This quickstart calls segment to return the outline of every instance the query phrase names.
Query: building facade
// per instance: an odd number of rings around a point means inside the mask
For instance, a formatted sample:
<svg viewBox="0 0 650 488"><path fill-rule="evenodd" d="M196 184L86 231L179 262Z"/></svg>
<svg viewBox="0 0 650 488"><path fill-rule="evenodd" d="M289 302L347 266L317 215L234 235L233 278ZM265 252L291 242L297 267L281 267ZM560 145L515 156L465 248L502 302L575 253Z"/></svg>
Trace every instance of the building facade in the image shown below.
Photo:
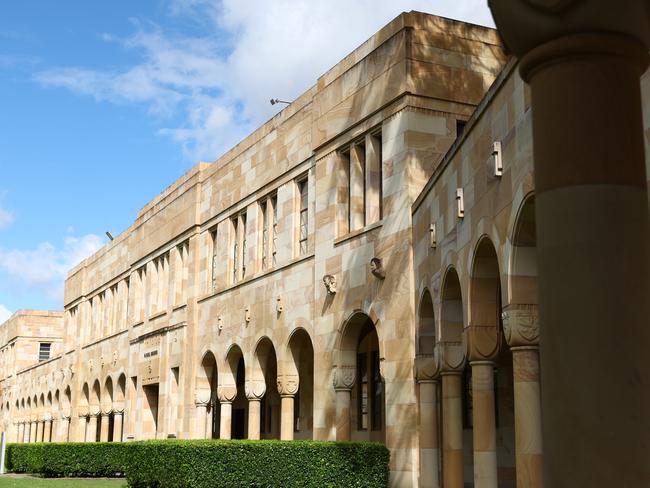
<svg viewBox="0 0 650 488"><path fill-rule="evenodd" d="M367 440L383 442L390 450L391 485L402 487L542 487L542 451L538 342L535 205L530 94L494 30L411 11L400 15L317 80L315 85L217 161L198 164L140 211L132 226L70 272L65 283L64 312L18 312L1 327L0 418L10 441L119 441L174 438Z"/></svg>

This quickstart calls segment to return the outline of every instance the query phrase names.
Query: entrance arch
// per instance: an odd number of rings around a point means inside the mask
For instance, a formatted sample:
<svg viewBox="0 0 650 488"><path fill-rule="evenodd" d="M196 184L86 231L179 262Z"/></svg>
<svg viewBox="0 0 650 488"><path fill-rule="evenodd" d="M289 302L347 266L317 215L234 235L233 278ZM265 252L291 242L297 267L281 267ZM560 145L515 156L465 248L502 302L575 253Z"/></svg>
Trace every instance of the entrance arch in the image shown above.
<svg viewBox="0 0 650 488"><path fill-rule="evenodd" d="M219 438L220 407L216 398L218 373L216 359L214 355L211 351L207 351L202 358L201 365L198 370L196 381L196 398L197 412L201 413L197 416L197 438Z"/></svg>
<svg viewBox="0 0 650 488"><path fill-rule="evenodd" d="M292 405L291 409L283 403L281 416L291 415L290 437L286 432L288 427L284 427L286 420L281 421L283 425L282 432L286 433L281 438L313 439L313 404L314 388L313 384L314 370L314 352L311 339L307 331L302 328L296 328L289 338L287 350L287 359L284 369L284 376L282 384L288 398L292 391L288 384L293 381L297 380L297 386L291 398ZM283 402L288 402L283 398Z"/></svg>
<svg viewBox="0 0 650 488"><path fill-rule="evenodd" d="M274 346L271 340L265 336L259 340L255 349L247 394L249 403L249 416L248 439L280 439L280 398L277 388L277 359Z"/></svg>

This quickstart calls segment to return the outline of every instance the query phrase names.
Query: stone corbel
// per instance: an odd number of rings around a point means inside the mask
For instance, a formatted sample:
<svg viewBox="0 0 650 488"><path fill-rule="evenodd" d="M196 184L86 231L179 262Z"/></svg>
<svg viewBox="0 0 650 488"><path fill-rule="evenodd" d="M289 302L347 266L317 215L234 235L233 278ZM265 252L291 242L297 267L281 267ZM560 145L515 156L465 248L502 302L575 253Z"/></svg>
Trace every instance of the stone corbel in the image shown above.
<svg viewBox="0 0 650 488"><path fill-rule="evenodd" d="M436 356L440 369L441 374L450 373L459 373L463 370L465 363L465 348L462 342L438 342L434 349L434 356Z"/></svg>
<svg viewBox="0 0 650 488"><path fill-rule="evenodd" d="M465 349L466 356L469 361L494 361L498 355L501 343L501 334L497 325L484 325L470 324L463 332L462 339Z"/></svg>
<svg viewBox="0 0 650 488"><path fill-rule="evenodd" d="M299 386L299 376L292 374L290 375L281 375L277 377L277 386L278 392L280 396L295 396L298 390Z"/></svg>
<svg viewBox="0 0 650 488"><path fill-rule="evenodd" d="M338 365L333 371L333 385L335 390L351 390L354 384L356 377L356 367L353 365Z"/></svg>
<svg viewBox="0 0 650 488"><path fill-rule="evenodd" d="M539 327L538 308L536 304L514 304L505 308L502 314L502 319L505 338L510 347L537 347L539 343Z"/></svg>
<svg viewBox="0 0 650 488"><path fill-rule="evenodd" d="M435 354L418 354L415 359L415 375L417 383L437 381L440 372L439 359Z"/></svg>

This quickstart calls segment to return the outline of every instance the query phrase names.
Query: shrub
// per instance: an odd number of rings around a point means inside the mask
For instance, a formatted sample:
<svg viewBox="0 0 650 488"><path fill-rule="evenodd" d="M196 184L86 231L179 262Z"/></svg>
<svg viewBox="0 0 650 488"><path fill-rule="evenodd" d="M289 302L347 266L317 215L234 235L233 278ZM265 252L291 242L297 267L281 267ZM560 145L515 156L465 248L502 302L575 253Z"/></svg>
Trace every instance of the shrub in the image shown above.
<svg viewBox="0 0 650 488"><path fill-rule="evenodd" d="M41 474L48 477L110 477L124 475L125 469L125 460L128 454L129 448L128 444L122 443L36 443L32 444L8 444L6 454L6 463L8 471L25 472Z"/></svg>
<svg viewBox="0 0 650 488"><path fill-rule="evenodd" d="M73 443L9 444L7 452L7 468L12 471L38 473L47 476L116 476L125 472L129 486L136 488L273 488L277 487L288 488L385 488L388 484L389 471L388 467L389 453L384 445L373 443L299 441L195 440L162 440L122 443Z"/></svg>

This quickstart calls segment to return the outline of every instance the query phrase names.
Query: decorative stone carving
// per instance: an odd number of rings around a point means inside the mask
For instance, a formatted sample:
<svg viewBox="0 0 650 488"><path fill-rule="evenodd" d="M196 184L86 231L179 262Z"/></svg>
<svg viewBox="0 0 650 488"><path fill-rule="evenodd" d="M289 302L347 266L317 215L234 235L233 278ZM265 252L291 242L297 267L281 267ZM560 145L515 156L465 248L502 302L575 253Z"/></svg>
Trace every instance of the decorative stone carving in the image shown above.
<svg viewBox="0 0 650 488"><path fill-rule="evenodd" d="M336 294L337 290L337 282L336 277L337 276L328 274L323 277L323 281L326 288L328 295L332 295Z"/></svg>
<svg viewBox="0 0 650 488"><path fill-rule="evenodd" d="M293 396L297 393L299 386L299 375L282 375L277 377L277 385L278 393L282 396Z"/></svg>
<svg viewBox="0 0 650 488"><path fill-rule="evenodd" d="M207 389L203 389L195 391L195 397L194 401L196 406L202 405L206 405L210 403L211 399L211 390Z"/></svg>
<svg viewBox="0 0 650 488"><path fill-rule="evenodd" d="M335 367L333 371L333 385L335 390L350 390L353 386L355 381L356 375L356 367L352 365L340 365Z"/></svg>
<svg viewBox="0 0 650 488"><path fill-rule="evenodd" d="M386 274L382 262L380 258L373 257L370 262L370 269L372 274L376 277L382 280L385 279Z"/></svg>
<svg viewBox="0 0 650 488"><path fill-rule="evenodd" d="M465 364L465 348L462 342L438 342L434 349L434 355L439 366L441 373L461 372Z"/></svg>
<svg viewBox="0 0 650 488"><path fill-rule="evenodd" d="M279 313L283 312L284 308L284 304L283 301L282 296L277 296L276 301L276 311Z"/></svg>
<svg viewBox="0 0 650 488"><path fill-rule="evenodd" d="M236 385L221 385L217 387L217 397L221 403L232 403L237 395L237 389Z"/></svg>
<svg viewBox="0 0 650 488"><path fill-rule="evenodd" d="M254 399L260 400L263 397L266 391L266 385L264 380L250 380L245 382L245 394L249 400Z"/></svg>
<svg viewBox="0 0 650 488"><path fill-rule="evenodd" d="M435 381L438 377L440 372L439 359L435 354L419 354L415 359L415 376L417 381L420 382Z"/></svg>
<svg viewBox="0 0 650 488"><path fill-rule="evenodd" d="M246 306L244 312L244 319L246 324L250 323L251 319L250 306Z"/></svg>
<svg viewBox="0 0 650 488"><path fill-rule="evenodd" d="M508 306L502 313L502 319L505 338L510 347L533 346L537 346L539 342L539 327L538 308L536 304L517 304Z"/></svg>
<svg viewBox="0 0 650 488"><path fill-rule="evenodd" d="M481 325L471 324L463 332L462 339L465 349L466 355L469 361L487 361L494 360L498 355L501 342L501 335L497 325Z"/></svg>

